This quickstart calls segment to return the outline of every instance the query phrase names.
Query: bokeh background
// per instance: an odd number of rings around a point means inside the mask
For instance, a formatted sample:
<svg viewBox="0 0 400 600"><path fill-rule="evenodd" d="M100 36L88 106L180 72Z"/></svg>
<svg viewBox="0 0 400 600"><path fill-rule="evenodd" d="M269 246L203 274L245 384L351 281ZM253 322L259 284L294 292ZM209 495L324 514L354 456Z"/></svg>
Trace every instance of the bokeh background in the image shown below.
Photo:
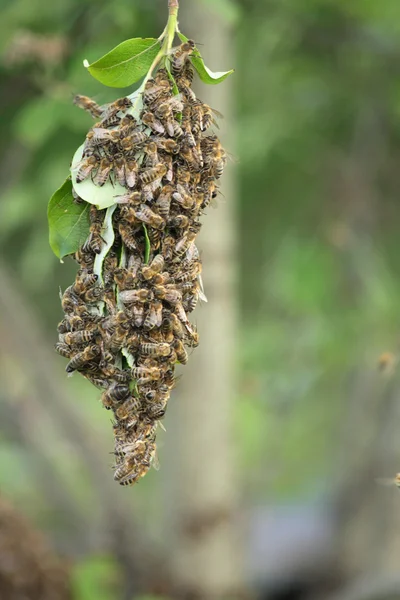
<svg viewBox="0 0 400 600"><path fill-rule="evenodd" d="M198 43L211 70L236 69L235 75L218 87L197 86L200 97L225 115L219 134L231 157L216 210L209 209L201 237L207 300L195 313L202 340L173 395L159 440L160 472L153 470L135 488L121 488L111 480L112 433L108 415L99 404L97 391L79 377L66 378L64 360L52 351L61 314L59 292L72 282L76 267L71 259L60 265L48 246L46 208L49 197L67 176L71 157L91 124L90 117L71 104L74 93L92 95L101 105L125 93L100 86L83 68L82 59L94 60L125 39L137 36L158 37L166 21L166 0L1 0L0 5L0 375L0 597L5 600L156 600L235 600L242 597L278 600L393 600L400 597L400 496L394 485L379 485L400 470L398 353L400 349L400 169L400 3L393 0L181 0L180 28Z"/></svg>

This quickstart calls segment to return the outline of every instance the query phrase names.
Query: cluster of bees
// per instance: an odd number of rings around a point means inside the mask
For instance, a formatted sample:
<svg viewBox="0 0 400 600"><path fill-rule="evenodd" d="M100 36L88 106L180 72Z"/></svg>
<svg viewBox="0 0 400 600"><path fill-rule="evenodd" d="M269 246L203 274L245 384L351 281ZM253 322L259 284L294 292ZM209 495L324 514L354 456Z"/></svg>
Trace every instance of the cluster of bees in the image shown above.
<svg viewBox="0 0 400 600"><path fill-rule="evenodd" d="M227 156L216 135L206 132L214 122L213 110L196 97L192 89L193 73L189 58L195 43L189 41L173 51L170 71L162 67L144 85L142 96L143 109L135 117L132 113L132 100L124 97L102 108L87 97L77 96L74 102L98 120L86 136L82 159L76 170L77 184L90 177L96 186L117 182L126 189L126 193L114 196L117 207L113 214L114 243L102 263L102 281L94 272L95 259L104 246L103 233L105 212L90 206L90 235L74 257L80 266L75 282L62 295L62 306L65 316L58 327L59 341L55 350L68 359L67 372L78 371L102 391L102 404L114 414L115 459L114 478L122 485L130 485L138 481L156 460L156 430L176 381L175 364L187 364L188 349L198 346L198 333L188 317L202 297L201 262L195 239L201 228L200 217L217 194L217 182L223 172ZM99 315L99 303L104 307Z"/></svg>

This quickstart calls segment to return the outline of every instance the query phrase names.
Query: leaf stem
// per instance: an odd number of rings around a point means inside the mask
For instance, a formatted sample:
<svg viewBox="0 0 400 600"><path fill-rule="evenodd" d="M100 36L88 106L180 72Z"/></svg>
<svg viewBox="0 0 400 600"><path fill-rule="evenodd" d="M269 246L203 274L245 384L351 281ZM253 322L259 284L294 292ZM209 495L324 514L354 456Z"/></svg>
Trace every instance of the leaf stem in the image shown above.
<svg viewBox="0 0 400 600"><path fill-rule="evenodd" d="M172 46L178 24L177 20L179 5L178 0L168 0L168 6L169 14L167 24L162 34L159 39L162 43L161 49L156 56L143 82L143 86L151 77L154 70L165 56L167 56Z"/></svg>

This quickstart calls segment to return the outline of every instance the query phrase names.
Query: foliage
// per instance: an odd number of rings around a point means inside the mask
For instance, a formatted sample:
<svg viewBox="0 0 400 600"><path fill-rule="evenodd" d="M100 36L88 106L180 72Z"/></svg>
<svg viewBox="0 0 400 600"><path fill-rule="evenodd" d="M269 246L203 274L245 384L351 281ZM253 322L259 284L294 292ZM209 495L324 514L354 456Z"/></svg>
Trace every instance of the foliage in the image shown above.
<svg viewBox="0 0 400 600"><path fill-rule="evenodd" d="M50 233L50 245L56 256L61 259L65 256L74 252L80 247L88 236L89 228L89 206L85 203L75 204L72 194L72 184L70 179L67 179L63 185L54 193L50 200L48 208L48 217Z"/></svg>

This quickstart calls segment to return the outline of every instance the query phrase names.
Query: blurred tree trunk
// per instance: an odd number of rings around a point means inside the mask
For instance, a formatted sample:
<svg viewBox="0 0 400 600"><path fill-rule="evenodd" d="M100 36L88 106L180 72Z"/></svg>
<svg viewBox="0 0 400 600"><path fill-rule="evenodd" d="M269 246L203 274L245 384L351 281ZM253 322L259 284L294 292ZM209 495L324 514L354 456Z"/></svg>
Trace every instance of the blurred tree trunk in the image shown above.
<svg viewBox="0 0 400 600"><path fill-rule="evenodd" d="M168 483L170 526L168 537L174 544L173 568L178 597L214 600L227 597L236 598L242 586L241 552L235 515L238 485L236 477L232 424L236 389L235 381L236 305L237 296L235 282L236 271L234 209L234 171L229 164L224 174L222 189L223 196L219 196L217 210L210 208L205 218L199 244L203 263L203 277L208 303L198 307L194 315L200 334L200 345L190 357L189 363L183 370L183 377L171 401L166 438L171 445L168 462L172 465ZM181 5L181 28L184 33L199 42L207 65L216 70L231 69L233 61L232 31L211 6L198 2ZM225 115L219 134L225 147L232 151L232 143L229 129L233 127L233 92L231 80L217 86L198 85L196 90L204 101Z"/></svg>

